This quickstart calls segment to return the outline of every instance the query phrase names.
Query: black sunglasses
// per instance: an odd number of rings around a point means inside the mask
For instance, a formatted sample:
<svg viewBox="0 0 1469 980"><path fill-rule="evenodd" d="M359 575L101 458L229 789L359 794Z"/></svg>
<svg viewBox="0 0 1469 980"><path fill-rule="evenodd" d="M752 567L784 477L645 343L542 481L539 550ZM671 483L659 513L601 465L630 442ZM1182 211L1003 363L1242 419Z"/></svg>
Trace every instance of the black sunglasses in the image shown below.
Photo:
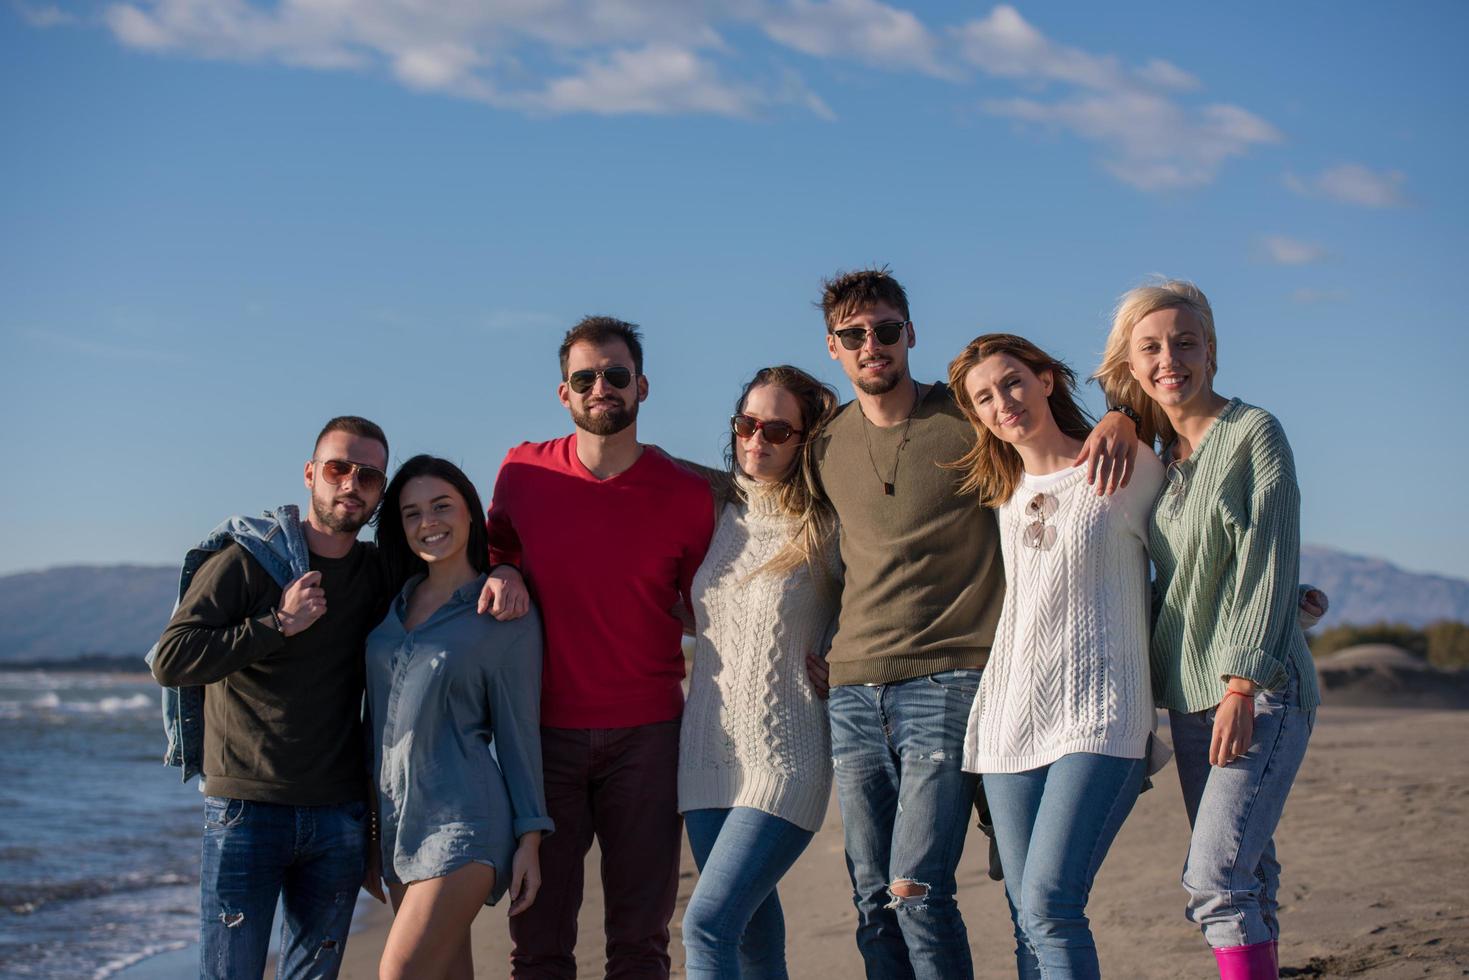
<svg viewBox="0 0 1469 980"><path fill-rule="evenodd" d="M794 435L803 434L801 430L794 429L789 423L779 420L766 421L744 414L737 414L731 417L731 427L734 434L740 438L750 439L758 431L762 433L766 442L772 445L783 445Z"/></svg>
<svg viewBox="0 0 1469 980"><path fill-rule="evenodd" d="M608 384L617 389L624 389L632 382L633 372L629 369L620 365L602 370L585 369L571 372L567 382L571 390L578 394L584 394L592 388L598 377L605 378Z"/></svg>
<svg viewBox="0 0 1469 980"><path fill-rule="evenodd" d="M898 342L905 328L910 325L912 321L889 321L877 324L870 331L880 345L890 346ZM845 349L854 351L860 349L866 341L869 330L860 326L833 331Z"/></svg>

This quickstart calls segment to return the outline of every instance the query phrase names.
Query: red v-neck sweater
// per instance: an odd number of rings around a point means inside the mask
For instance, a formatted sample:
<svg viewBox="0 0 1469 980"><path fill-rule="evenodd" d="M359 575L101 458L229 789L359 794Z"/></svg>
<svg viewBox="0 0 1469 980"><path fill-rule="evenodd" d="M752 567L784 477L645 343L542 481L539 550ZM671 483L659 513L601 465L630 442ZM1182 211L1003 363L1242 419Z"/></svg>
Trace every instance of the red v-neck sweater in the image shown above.
<svg viewBox="0 0 1469 980"><path fill-rule="evenodd" d="M620 728L679 718L683 703L682 623L674 610L680 597L687 606L692 579L707 550L715 518L709 484L650 445L625 473L600 481L578 460L575 434L543 443L523 443L508 452L499 473L488 515L491 561L518 564L541 613L545 634L541 724L561 728Z"/></svg>

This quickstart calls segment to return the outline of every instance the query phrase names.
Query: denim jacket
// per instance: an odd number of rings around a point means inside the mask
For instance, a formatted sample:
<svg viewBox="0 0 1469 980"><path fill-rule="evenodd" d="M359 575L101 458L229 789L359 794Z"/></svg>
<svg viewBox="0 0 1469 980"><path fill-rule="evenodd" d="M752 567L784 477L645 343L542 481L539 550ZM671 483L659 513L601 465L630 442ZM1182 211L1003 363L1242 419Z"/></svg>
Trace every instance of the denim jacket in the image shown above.
<svg viewBox="0 0 1469 980"><path fill-rule="evenodd" d="M233 516L219 525L202 541L188 552L183 563L175 611L186 593L194 575L209 557L232 542L237 543L268 572L282 588L309 570L309 552L296 505L288 504L257 517ZM202 772L204 688L194 687L164 688L162 692L162 713L167 742L164 764L180 767L184 783ZM156 643L144 659L151 666L159 647Z"/></svg>

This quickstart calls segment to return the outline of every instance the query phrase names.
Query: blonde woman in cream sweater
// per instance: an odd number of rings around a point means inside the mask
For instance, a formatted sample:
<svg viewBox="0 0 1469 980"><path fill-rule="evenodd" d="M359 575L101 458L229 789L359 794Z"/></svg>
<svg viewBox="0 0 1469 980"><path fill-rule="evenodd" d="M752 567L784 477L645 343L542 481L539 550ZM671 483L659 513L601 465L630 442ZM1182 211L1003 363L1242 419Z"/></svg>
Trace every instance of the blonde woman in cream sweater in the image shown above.
<svg viewBox="0 0 1469 980"><path fill-rule="evenodd" d="M1084 909L1093 879L1142 786L1154 716L1148 669L1149 605L1148 517L1164 477L1161 465L1152 452L1139 452L1131 481L1109 498L1096 495L1086 480L1085 466L1072 465L1091 427L1072 395L1074 373L1034 345L1014 335L990 334L975 339L950 366L950 384L977 433L976 447L959 463L986 504L996 507L1008 585L994 643L970 717L963 768L982 773L1016 928L1019 977L1099 978L1101 969Z"/></svg>
<svg viewBox="0 0 1469 980"><path fill-rule="evenodd" d="M808 675L807 658L825 652L840 600L840 573L834 518L814 484L806 448L838 404L834 390L794 367L761 369L743 391L731 422L731 471L716 529L692 588L695 640L689 695L682 721L679 769L679 803L700 875L682 924L690 980L786 977L784 923L775 885L809 843L825 816L832 779L828 723L822 694Z"/></svg>

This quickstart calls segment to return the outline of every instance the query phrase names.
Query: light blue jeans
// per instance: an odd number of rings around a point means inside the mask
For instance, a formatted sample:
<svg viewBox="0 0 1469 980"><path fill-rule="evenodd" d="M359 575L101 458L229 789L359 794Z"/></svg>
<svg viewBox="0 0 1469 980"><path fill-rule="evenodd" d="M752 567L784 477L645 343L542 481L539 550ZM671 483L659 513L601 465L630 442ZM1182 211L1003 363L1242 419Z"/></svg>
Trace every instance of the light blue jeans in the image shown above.
<svg viewBox="0 0 1469 980"><path fill-rule="evenodd" d="M969 713L982 673L977 669L957 669L886 685L832 687L829 704L835 779L844 825L847 860L858 916L857 941L869 980L971 980L973 970L967 934L957 903L955 871L961 857L979 777L962 769L963 746ZM916 883L924 893L907 899L893 896L889 884L903 881Z"/></svg>
<svg viewBox="0 0 1469 980"><path fill-rule="evenodd" d="M682 929L686 953L686 976L692 980L787 980L784 919L775 885L805 849L815 834L773 815L750 807L688 810L684 815L691 850L701 874L685 910Z"/></svg>
<svg viewBox="0 0 1469 980"><path fill-rule="evenodd" d="M1020 980L1099 980L1101 975L1096 949L1085 910L1092 884L1110 846L1137 799L1145 773L1145 760L1074 752L1040 768L1017 773L985 773L983 780L997 840L1017 941L1017 967Z"/></svg>
<svg viewBox="0 0 1469 980"><path fill-rule="evenodd" d="M1200 927L1211 948L1249 945L1278 939L1277 902L1280 866L1276 858L1273 836L1314 727L1315 711L1298 708L1298 678L1293 670L1283 690L1256 694L1252 743L1246 755L1224 767L1211 767L1208 759L1216 709L1193 713L1169 712L1176 763L1187 813L1193 831L1182 882L1189 895L1186 916Z"/></svg>
<svg viewBox="0 0 1469 980"><path fill-rule="evenodd" d="M283 907L278 978L293 980L332 978L338 975L359 888L364 881L367 837L367 808L364 802L323 806L293 806L207 796L201 870L201 979L236 980L262 977L270 947L271 927L278 899Z"/></svg>

